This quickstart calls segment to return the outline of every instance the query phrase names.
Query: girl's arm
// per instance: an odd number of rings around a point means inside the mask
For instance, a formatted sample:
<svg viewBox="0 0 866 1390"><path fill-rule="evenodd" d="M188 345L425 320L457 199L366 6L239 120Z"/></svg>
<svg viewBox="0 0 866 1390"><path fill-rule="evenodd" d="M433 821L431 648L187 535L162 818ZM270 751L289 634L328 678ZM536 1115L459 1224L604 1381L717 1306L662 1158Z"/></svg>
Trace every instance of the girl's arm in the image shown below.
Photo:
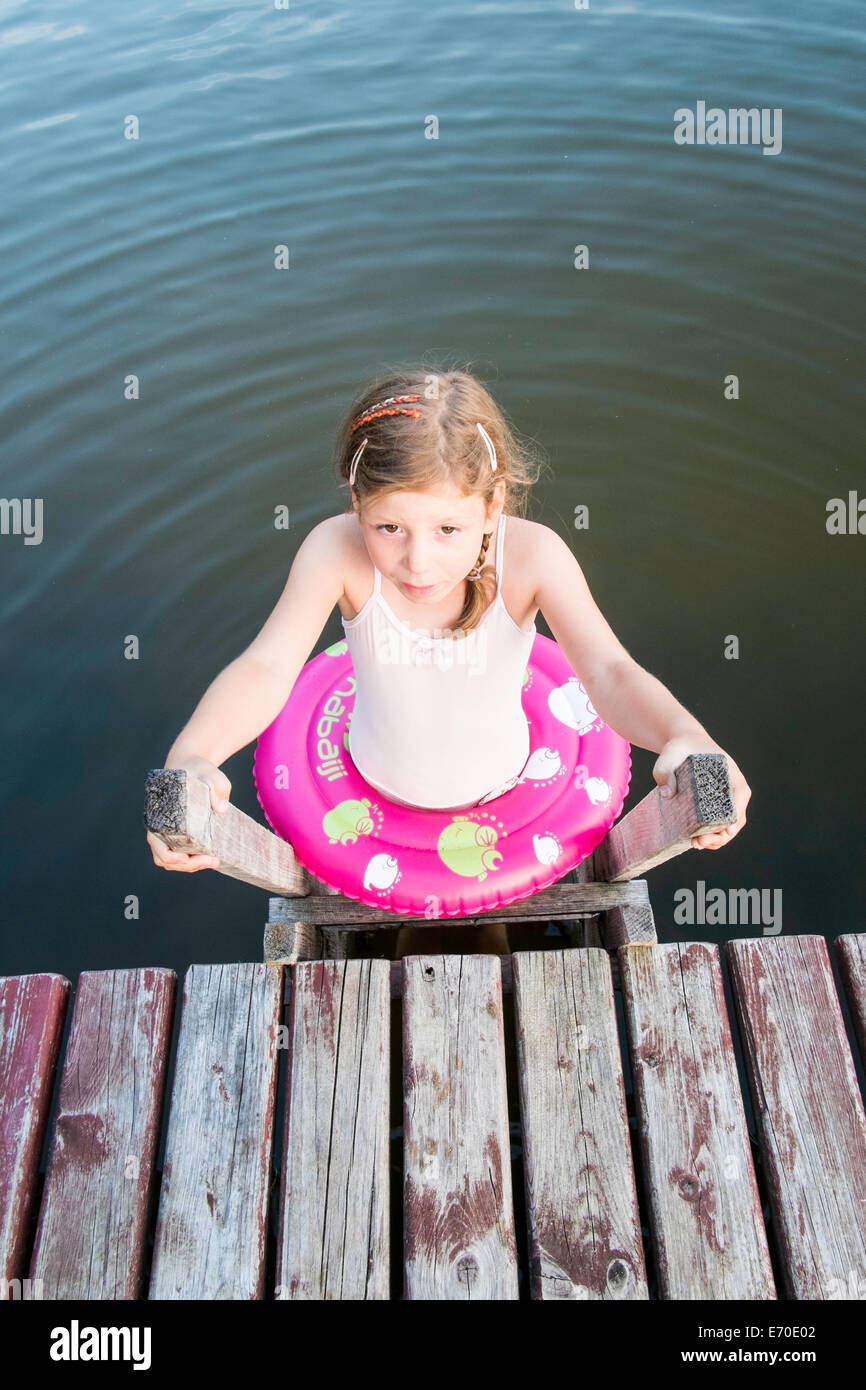
<svg viewBox="0 0 866 1390"><path fill-rule="evenodd" d="M683 738L706 745L700 751L724 752L696 718L687 711L658 679L628 656L603 670L595 679L592 690L586 686L593 705L605 723L634 745L659 754L665 746L675 738Z"/></svg>
<svg viewBox="0 0 866 1390"><path fill-rule="evenodd" d="M692 838L692 847L698 849L717 849L728 843L746 825L746 808L751 798L751 789L737 764L657 678L629 658L608 671L590 693L591 701L604 722L632 743L659 754L651 771L663 797L677 794L675 770L688 755L698 753L722 753L726 758L733 802L737 817L735 824Z"/></svg>
<svg viewBox="0 0 866 1390"><path fill-rule="evenodd" d="M315 526L299 547L280 599L253 642L214 679L170 749L165 767L179 766L185 756L199 755L217 766L252 741L272 722L284 705L304 664L343 592L344 582L339 530L332 524L341 519L333 516Z"/></svg>
<svg viewBox="0 0 866 1390"><path fill-rule="evenodd" d="M280 599L252 644L219 674L204 693L192 715L171 746L163 767L184 768L209 784L213 810L224 813L232 787L219 765L258 736L281 711L301 670L344 589L344 568L339 517L331 517L315 526L299 547ZM148 831L146 838L157 866L187 872L217 867L219 860L172 851Z"/></svg>
<svg viewBox="0 0 866 1390"><path fill-rule="evenodd" d="M285 704L291 687L287 687L284 676L265 662L257 659L249 648L219 673L203 694L191 717L174 741L164 761L164 768L184 767L192 756L203 758L217 767L255 738L270 724Z"/></svg>
<svg viewBox="0 0 866 1390"><path fill-rule="evenodd" d="M745 811L752 792L737 764L658 679L636 663L613 633L594 601L580 566L566 543L547 527L537 526L531 562L535 564L535 599L555 638L586 689L595 710L612 729L633 744L659 754L652 773L663 795L676 795L675 768L691 753L719 752L726 756L737 819L735 825L694 838L692 845L697 848L717 848L729 842L746 823Z"/></svg>

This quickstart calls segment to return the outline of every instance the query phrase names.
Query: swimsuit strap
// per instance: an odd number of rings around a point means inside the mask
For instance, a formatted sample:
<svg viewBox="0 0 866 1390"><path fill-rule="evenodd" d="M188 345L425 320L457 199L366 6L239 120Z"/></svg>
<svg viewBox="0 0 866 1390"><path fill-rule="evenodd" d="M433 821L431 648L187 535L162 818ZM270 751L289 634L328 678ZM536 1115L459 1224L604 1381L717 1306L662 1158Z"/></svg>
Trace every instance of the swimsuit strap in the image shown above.
<svg viewBox="0 0 866 1390"><path fill-rule="evenodd" d="M496 573L497 577L496 596L500 596L504 565L504 539L506 515L503 510L500 516L497 530L496 549Z"/></svg>

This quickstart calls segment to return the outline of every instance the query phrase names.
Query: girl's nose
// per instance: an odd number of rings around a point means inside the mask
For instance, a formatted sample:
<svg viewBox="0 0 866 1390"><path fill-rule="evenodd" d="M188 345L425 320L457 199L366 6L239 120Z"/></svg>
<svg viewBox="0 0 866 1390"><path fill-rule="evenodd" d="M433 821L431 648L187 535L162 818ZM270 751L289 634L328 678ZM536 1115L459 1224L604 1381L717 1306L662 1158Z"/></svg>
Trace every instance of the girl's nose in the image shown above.
<svg viewBox="0 0 866 1390"><path fill-rule="evenodd" d="M420 552L411 552L407 560L407 571L414 577L418 577L419 583L429 571L425 556Z"/></svg>

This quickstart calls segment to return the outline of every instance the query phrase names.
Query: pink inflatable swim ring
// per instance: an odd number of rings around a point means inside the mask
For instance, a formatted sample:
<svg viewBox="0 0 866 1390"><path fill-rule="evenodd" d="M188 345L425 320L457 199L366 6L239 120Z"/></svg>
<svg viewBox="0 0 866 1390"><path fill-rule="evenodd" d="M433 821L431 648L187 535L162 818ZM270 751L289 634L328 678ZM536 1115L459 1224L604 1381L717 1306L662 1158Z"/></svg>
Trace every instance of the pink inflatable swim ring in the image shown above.
<svg viewBox="0 0 866 1390"><path fill-rule="evenodd" d="M348 730L354 704L355 680L347 643L342 639L305 664L282 711L257 740L253 771L259 803L271 828L291 844L299 862L320 881L357 901L397 913L430 918L471 915L526 898L557 881L589 855L621 813L631 776L630 744L602 721L557 643L537 633L524 677L522 703L529 727L530 753L516 786L480 806L460 812L420 810L396 804L371 787L356 768L348 749Z"/></svg>

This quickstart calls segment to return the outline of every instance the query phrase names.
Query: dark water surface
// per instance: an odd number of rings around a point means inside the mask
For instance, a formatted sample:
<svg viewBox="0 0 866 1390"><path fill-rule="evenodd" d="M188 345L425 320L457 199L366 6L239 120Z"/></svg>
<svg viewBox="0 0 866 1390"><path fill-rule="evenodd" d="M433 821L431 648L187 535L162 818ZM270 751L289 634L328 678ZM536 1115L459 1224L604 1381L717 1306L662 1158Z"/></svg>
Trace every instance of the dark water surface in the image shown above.
<svg viewBox="0 0 866 1390"><path fill-rule="evenodd" d="M42 543L2 534L3 702L3 973L85 970L261 959L266 894L218 874L174 875L155 868L141 828L143 788L211 680L252 640L278 598L297 547L312 525L345 506L330 476L334 432L358 385L388 362L468 362L552 465L529 509L572 545L601 609L631 654L665 684L740 764L754 790L747 827L725 851L685 855L652 872L649 885L662 941L759 935L760 925L674 925L674 892L682 887L781 889L785 934L861 931L864 535L827 534L828 499L866 490L863 462L863 10L849 3L603 4L581 13L565 4L300 5L285 10L213 5L6 4L0 25L3 60L0 237L2 349L2 496L44 499ZM676 144L674 110L697 105L780 109L783 147ZM236 805L259 818L250 745L225 763ZM635 749L630 806L650 789L653 754ZM336 609L315 651L343 636ZM274 246L289 246L290 270L274 270ZM277 505L290 507L291 530L274 531ZM575 245L589 246L590 269L574 270ZM123 399L128 374L140 377L140 400ZM727 375L739 377L739 400L724 399ZM572 525L578 505L589 506L589 530ZM123 138L128 116L139 117L140 139ZM724 658L728 635L739 638L739 659ZM439 117L439 140L424 138L430 114ZM129 634L140 642L138 660L124 658Z"/></svg>

